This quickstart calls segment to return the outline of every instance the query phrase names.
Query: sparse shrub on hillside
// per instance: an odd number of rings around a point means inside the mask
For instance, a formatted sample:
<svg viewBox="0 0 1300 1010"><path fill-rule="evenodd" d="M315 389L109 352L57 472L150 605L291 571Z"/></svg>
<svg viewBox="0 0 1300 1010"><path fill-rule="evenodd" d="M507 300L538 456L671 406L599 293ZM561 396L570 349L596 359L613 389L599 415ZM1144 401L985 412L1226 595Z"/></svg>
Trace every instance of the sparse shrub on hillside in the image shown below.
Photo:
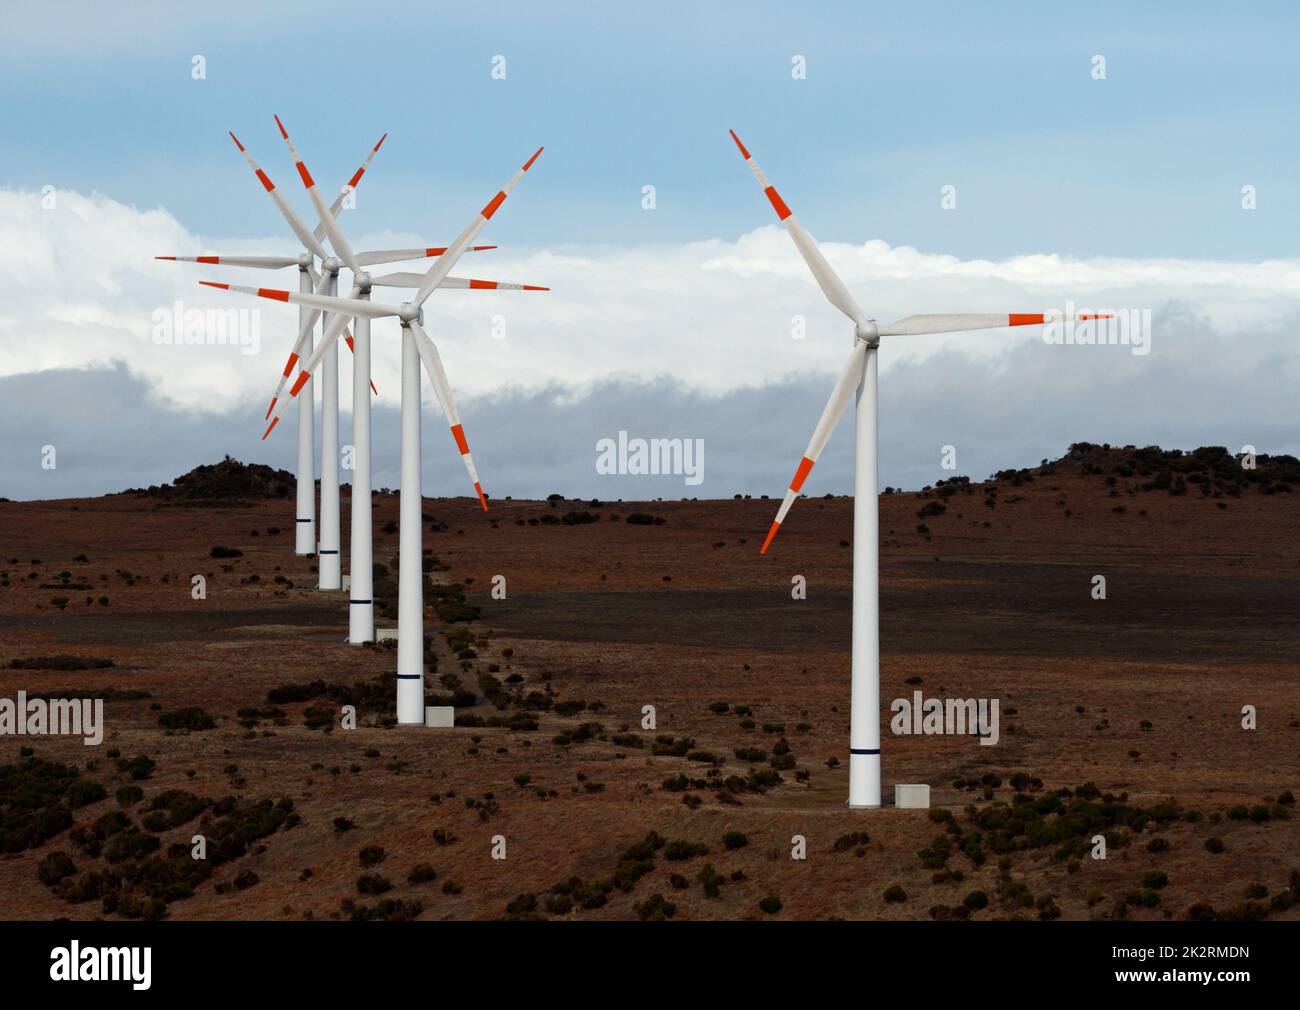
<svg viewBox="0 0 1300 1010"><path fill-rule="evenodd" d="M215 728L215 720L203 708L191 706L165 713L159 716L159 725L166 729L171 730L202 731Z"/></svg>

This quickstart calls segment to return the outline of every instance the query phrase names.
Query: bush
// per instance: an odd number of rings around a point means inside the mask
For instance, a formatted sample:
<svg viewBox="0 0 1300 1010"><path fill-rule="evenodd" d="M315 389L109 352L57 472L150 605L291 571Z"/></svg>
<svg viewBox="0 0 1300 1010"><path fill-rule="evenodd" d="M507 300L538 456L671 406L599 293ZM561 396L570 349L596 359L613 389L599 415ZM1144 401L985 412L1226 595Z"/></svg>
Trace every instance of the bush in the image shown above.
<svg viewBox="0 0 1300 1010"><path fill-rule="evenodd" d="M748 837L741 832L731 831L724 834L722 838L724 846L727 850L736 850L745 847L748 843Z"/></svg>
<svg viewBox="0 0 1300 1010"><path fill-rule="evenodd" d="M218 545L212 547L210 553L210 557L216 559L224 559L237 558L242 556L242 551L238 549Z"/></svg>
<svg viewBox="0 0 1300 1010"><path fill-rule="evenodd" d="M659 893L655 893L643 903L634 907L640 919L644 921L662 921L674 917L676 910L676 905L668 901Z"/></svg>
<svg viewBox="0 0 1300 1010"><path fill-rule="evenodd" d="M768 895L758 902L759 907L764 913L773 915L778 913L783 907L782 903L778 897L774 895Z"/></svg>
<svg viewBox="0 0 1300 1010"><path fill-rule="evenodd" d="M367 874L358 878L356 885L359 893L370 895L376 895L384 893L392 889L392 883L380 874Z"/></svg>
<svg viewBox="0 0 1300 1010"><path fill-rule="evenodd" d="M967 894L963 900L963 906L970 911L977 911L988 906L988 898L985 892L981 890L976 890Z"/></svg>
<svg viewBox="0 0 1300 1010"><path fill-rule="evenodd" d="M1224 852L1226 848L1222 839L1216 836L1208 839L1205 843L1205 847L1207 851L1213 854L1220 854Z"/></svg>
<svg viewBox="0 0 1300 1010"><path fill-rule="evenodd" d="M52 852L45 856L38 865L37 875L40 882L50 887L54 887L64 879L76 873L76 867L70 856L62 852Z"/></svg>
<svg viewBox="0 0 1300 1010"><path fill-rule="evenodd" d="M386 855L385 851L382 847L373 845L362 848L359 853L359 859L360 865L364 868L371 868L384 861Z"/></svg>
<svg viewBox="0 0 1300 1010"><path fill-rule="evenodd" d="M200 731L214 729L216 725L214 718L201 708L193 706L162 714L158 719L159 725L166 729L173 730Z"/></svg>
<svg viewBox="0 0 1300 1010"><path fill-rule="evenodd" d="M436 872L430 864L426 863L422 863L416 865L409 873L407 879L408 883L415 884L431 882L436 878Z"/></svg>
<svg viewBox="0 0 1300 1010"><path fill-rule="evenodd" d="M907 895L904 889L898 883L888 887L884 893L884 900L888 903L901 903L907 901Z"/></svg>
<svg viewBox="0 0 1300 1010"><path fill-rule="evenodd" d="M1168 875L1162 871L1156 870L1150 870L1143 874L1143 884L1145 888L1160 889L1164 887L1168 884Z"/></svg>
<svg viewBox="0 0 1300 1010"><path fill-rule="evenodd" d="M669 841L664 847L663 852L665 858L670 861L684 861L708 854L708 848L702 843L693 843L683 840Z"/></svg>

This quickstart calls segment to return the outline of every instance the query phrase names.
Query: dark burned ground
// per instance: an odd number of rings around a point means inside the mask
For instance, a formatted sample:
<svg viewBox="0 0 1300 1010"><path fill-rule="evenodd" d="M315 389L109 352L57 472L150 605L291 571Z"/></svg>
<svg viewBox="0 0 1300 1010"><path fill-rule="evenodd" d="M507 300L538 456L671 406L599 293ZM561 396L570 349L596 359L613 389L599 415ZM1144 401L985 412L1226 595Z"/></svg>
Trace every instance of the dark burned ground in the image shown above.
<svg viewBox="0 0 1300 1010"><path fill-rule="evenodd" d="M28 615L0 615L0 634L36 630L51 631L55 641L64 644L138 645L222 638L236 638L257 634L255 627L267 624L267 613L247 610L199 610L191 609L138 613L70 612L51 629L47 618ZM290 606L278 608L274 613L274 624L304 628L337 629L338 620L335 608L316 606Z"/></svg>
<svg viewBox="0 0 1300 1010"><path fill-rule="evenodd" d="M932 583L924 587L890 585L886 574L881 590L881 653L968 653L1200 662L1259 660L1288 663L1300 655L1300 579L1194 578L1109 569L1106 601L1095 601L1080 588L1089 586L1094 571L1079 566L917 561L899 569ZM719 588L704 590L653 589L630 592L538 592L502 603L492 612L499 630L517 638L633 643L800 652L813 642L820 649L849 650L851 591L838 588L812 589L808 598L794 606L785 588L769 590Z"/></svg>

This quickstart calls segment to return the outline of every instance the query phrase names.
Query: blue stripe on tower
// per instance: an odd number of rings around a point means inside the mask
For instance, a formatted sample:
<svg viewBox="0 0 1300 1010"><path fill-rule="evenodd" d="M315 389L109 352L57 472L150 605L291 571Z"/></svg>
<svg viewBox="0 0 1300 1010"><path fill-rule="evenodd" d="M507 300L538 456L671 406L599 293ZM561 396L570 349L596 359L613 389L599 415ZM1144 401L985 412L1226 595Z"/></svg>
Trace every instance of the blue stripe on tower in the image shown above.
<svg viewBox="0 0 1300 1010"><path fill-rule="evenodd" d="M857 755L880 755L880 749L863 749L851 748L849 753Z"/></svg>

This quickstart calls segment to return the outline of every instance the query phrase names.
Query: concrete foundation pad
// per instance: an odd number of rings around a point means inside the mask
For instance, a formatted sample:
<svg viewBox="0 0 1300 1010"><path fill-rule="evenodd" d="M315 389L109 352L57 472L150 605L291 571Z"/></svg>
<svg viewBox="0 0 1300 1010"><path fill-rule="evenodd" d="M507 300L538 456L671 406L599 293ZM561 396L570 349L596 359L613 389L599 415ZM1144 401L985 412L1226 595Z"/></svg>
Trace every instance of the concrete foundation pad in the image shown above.
<svg viewBox="0 0 1300 1010"><path fill-rule="evenodd" d="M450 706L428 706L425 710L425 726L431 728L454 728L454 708Z"/></svg>
<svg viewBox="0 0 1300 1010"><path fill-rule="evenodd" d="M398 631L395 627L391 629L375 629L375 638L376 642L381 642L391 640L397 640L398 636Z"/></svg>
<svg viewBox="0 0 1300 1010"><path fill-rule="evenodd" d="M928 809L930 805L930 788L928 784L895 784L895 807L902 809Z"/></svg>

